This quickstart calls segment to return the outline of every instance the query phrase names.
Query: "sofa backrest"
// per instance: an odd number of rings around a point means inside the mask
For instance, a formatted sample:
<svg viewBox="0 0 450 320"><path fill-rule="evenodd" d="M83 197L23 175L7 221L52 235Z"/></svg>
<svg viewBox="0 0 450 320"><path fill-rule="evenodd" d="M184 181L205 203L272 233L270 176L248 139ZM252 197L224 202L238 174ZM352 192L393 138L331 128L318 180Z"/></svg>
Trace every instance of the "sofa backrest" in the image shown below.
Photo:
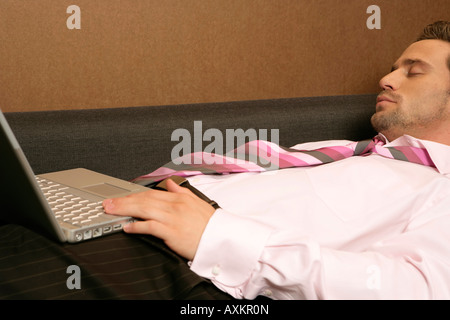
<svg viewBox="0 0 450 320"><path fill-rule="evenodd" d="M171 151L181 142L179 137L172 141L172 135L177 128L191 134L192 146L194 138L194 121L201 125L201 132L197 132L196 140L209 129L217 129L225 135L226 129L259 130L278 129L280 145L288 147L303 142L333 139L343 139L356 140L370 138L375 134L370 124L370 117L375 111L375 95L298 98L183 105L56 111L6 113L7 118L36 174L78 167L83 167L128 180L151 171L171 160ZM212 142L205 140L202 143L202 150Z"/></svg>

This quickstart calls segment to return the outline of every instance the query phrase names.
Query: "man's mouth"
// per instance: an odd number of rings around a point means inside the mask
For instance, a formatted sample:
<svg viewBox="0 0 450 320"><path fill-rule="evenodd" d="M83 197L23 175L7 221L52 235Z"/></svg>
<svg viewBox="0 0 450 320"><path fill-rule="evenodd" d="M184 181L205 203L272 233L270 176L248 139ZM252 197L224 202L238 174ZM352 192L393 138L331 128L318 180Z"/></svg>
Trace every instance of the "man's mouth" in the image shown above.
<svg viewBox="0 0 450 320"><path fill-rule="evenodd" d="M396 102L393 98L391 98L386 94L380 94L379 96L378 94L377 100L377 104L383 102L397 103Z"/></svg>
<svg viewBox="0 0 450 320"><path fill-rule="evenodd" d="M377 98L376 109L377 113L378 111L382 111L384 108L385 107L390 104L395 104L397 103L396 99L395 99L388 94L386 93L381 93L383 94L379 94Z"/></svg>

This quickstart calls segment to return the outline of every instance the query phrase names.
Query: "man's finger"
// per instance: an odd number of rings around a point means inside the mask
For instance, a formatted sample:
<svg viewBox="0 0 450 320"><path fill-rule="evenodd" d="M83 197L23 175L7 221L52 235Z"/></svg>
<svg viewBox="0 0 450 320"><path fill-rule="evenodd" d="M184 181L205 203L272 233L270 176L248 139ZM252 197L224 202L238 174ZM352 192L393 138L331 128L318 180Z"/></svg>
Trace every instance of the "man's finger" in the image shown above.
<svg viewBox="0 0 450 320"><path fill-rule="evenodd" d="M167 203L166 196L162 194L167 193L160 191L159 194L154 194L159 191L152 190L140 194L136 194L121 198L114 198L103 200L103 206L106 213L111 214L125 216L131 216L137 218L159 220L164 219Z"/></svg>
<svg viewBox="0 0 450 320"><path fill-rule="evenodd" d="M145 221L139 221L127 224L123 228L124 232L128 233L137 234L146 234L154 236L159 238L165 240L167 236L167 229L165 225L157 221L153 220L149 220Z"/></svg>
<svg viewBox="0 0 450 320"><path fill-rule="evenodd" d="M177 183L170 179L167 179L166 183L167 191L175 193L181 193L194 195L190 190L184 187L178 185Z"/></svg>

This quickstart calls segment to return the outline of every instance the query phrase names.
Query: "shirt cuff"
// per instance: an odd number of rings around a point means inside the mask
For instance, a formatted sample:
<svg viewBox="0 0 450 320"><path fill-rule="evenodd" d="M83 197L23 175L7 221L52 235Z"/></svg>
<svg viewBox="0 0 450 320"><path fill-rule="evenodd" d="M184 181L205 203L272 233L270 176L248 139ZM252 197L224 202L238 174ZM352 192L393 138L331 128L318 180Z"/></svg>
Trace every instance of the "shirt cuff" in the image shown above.
<svg viewBox="0 0 450 320"><path fill-rule="evenodd" d="M236 287L241 286L249 280L257 265L267 241L272 231L272 229L265 225L255 221L250 218L239 216L226 211L222 209L218 209L211 218L202 236L197 252L191 265L191 270L203 277L210 279L219 287Z"/></svg>

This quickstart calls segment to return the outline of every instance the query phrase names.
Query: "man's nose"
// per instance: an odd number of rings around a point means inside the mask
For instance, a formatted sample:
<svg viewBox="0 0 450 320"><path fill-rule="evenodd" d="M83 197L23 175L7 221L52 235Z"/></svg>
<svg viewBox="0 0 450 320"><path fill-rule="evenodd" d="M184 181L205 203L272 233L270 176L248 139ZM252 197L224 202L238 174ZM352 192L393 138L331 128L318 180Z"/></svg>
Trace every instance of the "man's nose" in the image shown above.
<svg viewBox="0 0 450 320"><path fill-rule="evenodd" d="M399 89L401 82L401 70L397 69L388 74L382 78L379 82L380 87L384 90L391 90L395 91Z"/></svg>

